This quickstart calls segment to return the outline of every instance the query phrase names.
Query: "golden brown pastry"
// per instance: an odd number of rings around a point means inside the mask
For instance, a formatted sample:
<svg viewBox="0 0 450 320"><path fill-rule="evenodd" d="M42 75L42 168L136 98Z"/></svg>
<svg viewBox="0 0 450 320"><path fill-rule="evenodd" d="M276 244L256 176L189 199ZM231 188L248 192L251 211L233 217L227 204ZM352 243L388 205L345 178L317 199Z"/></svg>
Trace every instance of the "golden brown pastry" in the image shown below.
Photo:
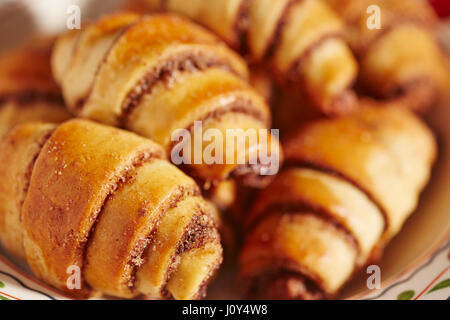
<svg viewBox="0 0 450 320"><path fill-rule="evenodd" d="M407 109L395 106L385 107L362 106L354 115L331 120L320 120L310 124L290 138L285 144L286 166L269 187L260 192L246 221L246 238L240 259L241 277L249 283L250 297L282 299L316 299L333 297L353 273L377 253L400 229L417 204L419 194L429 178L430 170L436 155L436 144L429 129Z"/></svg>
<svg viewBox="0 0 450 320"><path fill-rule="evenodd" d="M244 148L231 148L229 153L233 159L246 158L245 163L227 162L223 151L222 164L208 164L205 160L195 164L193 151L190 164L185 164L185 169L197 178L209 184L234 177L249 185L260 186L271 178L259 174L271 163L262 163L258 154L261 145L266 143L258 130L270 128L270 112L264 100L247 83L248 71L244 61L209 32L179 17L168 15L142 16L124 13L105 17L77 33L72 32L60 37L55 46L52 58L53 71L56 79L61 85L65 100L69 108L79 116L116 126L120 126L152 139L162 145L169 155L174 149L173 133L180 128L194 132L196 121L202 121L203 132L212 129L217 130L225 137L228 129L253 130L257 135L257 139L248 142ZM278 153L278 142L269 134L267 145L273 145L272 154ZM203 143L201 155L208 144ZM224 137L223 143L225 151L227 141Z"/></svg>
<svg viewBox="0 0 450 320"><path fill-rule="evenodd" d="M70 118L70 114L64 107L62 98L58 88L52 79L52 75L50 67L50 55L53 39L39 39L20 47L5 52L0 55L0 138L15 125L29 121L42 121L58 123Z"/></svg>
<svg viewBox="0 0 450 320"><path fill-rule="evenodd" d="M131 298L141 295L150 298L196 299L204 296L208 282L222 261L222 249L211 206L201 198L199 189L194 181L164 159L164 150L156 143L128 132L80 119L66 122L59 126L39 123L28 123L11 130L0 145L0 235L3 245L15 255L25 258L36 276L58 288L79 297L86 297L95 292L118 297ZM67 284L77 285L72 277L77 266L82 276L80 287L71 288Z"/></svg>
<svg viewBox="0 0 450 320"><path fill-rule="evenodd" d="M372 94L380 98L398 98L416 112L424 112L429 108L439 91L443 89L446 69L444 67L441 49L434 35L434 29L437 19L432 8L426 1L417 0L326 0L349 23L348 39L360 62L360 79L363 86ZM367 23L374 11L367 12L368 6L378 6L380 10L380 29L369 29Z"/></svg>
<svg viewBox="0 0 450 320"><path fill-rule="evenodd" d="M344 25L338 16L321 0L304 0L300 1L290 0L217 0L211 1L197 0L193 1L175 0L148 0L150 9L175 12L185 15L213 30L230 45L244 54L253 62L264 62L271 66L273 75L283 83L295 82L298 86L298 90L304 90L312 103L323 113L332 115L349 112L356 107L354 94L351 87L357 73L357 65L346 43L341 38L344 32Z"/></svg>

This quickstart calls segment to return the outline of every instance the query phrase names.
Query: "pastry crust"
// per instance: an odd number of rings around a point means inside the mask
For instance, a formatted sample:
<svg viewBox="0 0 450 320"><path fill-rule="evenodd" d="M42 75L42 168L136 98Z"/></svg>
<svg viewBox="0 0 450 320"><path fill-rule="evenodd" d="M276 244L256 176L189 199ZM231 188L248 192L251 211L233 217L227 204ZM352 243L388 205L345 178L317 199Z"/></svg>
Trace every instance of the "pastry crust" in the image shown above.
<svg viewBox="0 0 450 320"><path fill-rule="evenodd" d="M213 208L199 196L200 190L193 180L165 160L164 150L156 143L131 133L85 120L71 120L58 126L35 123L24 124L11 131L1 145L3 161L0 167L2 198L0 217L1 239L6 248L21 257L25 257L33 272L41 279L77 297L88 297L96 292L112 296L130 298L142 295L151 298L197 299L203 296L207 283L222 261L222 250L213 215ZM74 267L78 267L81 273L81 287L72 289L69 285ZM148 281L155 274L144 272L150 268L158 268L163 281L141 286L142 281ZM187 263L198 271L189 275L183 269ZM158 258L164 250L169 250L164 259Z"/></svg>
<svg viewBox="0 0 450 320"><path fill-rule="evenodd" d="M256 130L259 137L259 129L267 129L270 125L270 112L263 98L254 92L247 82L248 70L243 60L229 49L212 34L180 17L169 15L138 16L134 14L124 13L106 17L82 30L77 37L72 32L62 36L57 42L52 58L55 77L61 84L68 107L77 115L111 125L123 127L157 141L170 154L174 145L171 138L174 131L180 129L193 130L194 121L204 121L202 126L222 130L224 121L231 121L236 128ZM203 164L187 165L190 173L203 182L217 182L240 173L239 167L247 164ZM248 154L259 147L250 142L243 152ZM262 184L265 179L259 180L254 172L255 179L248 181L254 185ZM69 60L66 55L69 50L73 54Z"/></svg>
<svg viewBox="0 0 450 320"><path fill-rule="evenodd" d="M330 120L320 120L310 123L287 139L284 145L286 156L286 167L267 188L260 192L246 220L245 233L246 237L240 258L241 277L248 282L250 296L259 298L312 299L333 297L356 270L372 259L400 229L404 222L416 207L419 195L429 178L432 165L436 156L436 144L430 130L405 107L396 105L380 106L373 102L363 101L359 111L352 115Z"/></svg>

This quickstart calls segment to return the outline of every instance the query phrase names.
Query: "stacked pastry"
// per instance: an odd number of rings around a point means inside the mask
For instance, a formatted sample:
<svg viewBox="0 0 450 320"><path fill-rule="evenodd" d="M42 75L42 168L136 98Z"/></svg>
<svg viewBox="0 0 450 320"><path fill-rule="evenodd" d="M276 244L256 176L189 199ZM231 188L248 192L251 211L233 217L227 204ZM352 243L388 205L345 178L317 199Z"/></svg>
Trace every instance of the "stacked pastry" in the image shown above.
<svg viewBox="0 0 450 320"><path fill-rule="evenodd" d="M253 186L264 186L271 177L260 173L273 163L262 163L260 155L261 146L267 144L271 159L280 160L278 142L270 135L266 138L260 131L270 127L270 112L264 100L247 84L248 72L245 62L209 32L179 17L168 15L142 16L124 13L106 17L84 28L79 32L71 32L58 39L52 57L53 72L57 81L61 86L66 103L73 114L115 126L120 126L152 139L162 145L169 155L174 151L173 133L181 129L189 130L195 136L195 121L201 121L203 132L212 129L221 133L224 151L219 161L211 164L206 161L197 162L194 157L197 151L204 155L205 143L200 150L194 150L184 163L186 170L206 185L217 183L231 177ZM227 132L230 128L243 131L254 130L257 138L246 142L244 148L238 148L237 143L228 150ZM237 159L246 159L241 164Z"/></svg>
<svg viewBox="0 0 450 320"><path fill-rule="evenodd" d="M222 251L211 208L202 198L196 183L164 159L164 150L157 144L131 133L83 120L72 120L59 126L40 123L29 123L16 127L2 141L0 157L0 237L5 248L17 256L26 259L35 275L56 287L79 297L87 297L95 292L118 297L132 298L141 295L152 298L196 299L204 296L207 284L222 261ZM76 275L82 276L77 283Z"/></svg>
<svg viewBox="0 0 450 320"><path fill-rule="evenodd" d="M385 107L363 107L353 115L331 120L322 120L311 123L291 137L284 145L287 165L271 185L260 193L256 200L246 223L245 241L240 260L241 275L249 284L249 293L251 297L284 299L313 299L333 297L354 272L376 254L399 231L405 220L416 207L419 194L428 180L436 154L436 146L432 135L427 127L408 110L395 106Z"/></svg>
<svg viewBox="0 0 450 320"><path fill-rule="evenodd" d="M0 56L0 138L14 126L23 122L40 120L57 123L66 120L70 117L70 113L64 108L62 97L51 75L49 59L53 42L53 39L40 39L19 48L7 51Z"/></svg>

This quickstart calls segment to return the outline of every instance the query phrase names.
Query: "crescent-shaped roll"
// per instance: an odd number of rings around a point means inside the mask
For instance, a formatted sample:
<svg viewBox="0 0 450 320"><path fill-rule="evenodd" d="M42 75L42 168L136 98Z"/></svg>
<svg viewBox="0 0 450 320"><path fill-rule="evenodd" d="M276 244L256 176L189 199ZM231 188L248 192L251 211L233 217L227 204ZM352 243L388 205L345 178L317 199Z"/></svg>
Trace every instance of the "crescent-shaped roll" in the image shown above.
<svg viewBox="0 0 450 320"><path fill-rule="evenodd" d="M286 156L286 167L267 188L261 191L246 219L245 230L246 237L240 258L240 273L249 285L249 293L251 297L283 299L316 299L333 297L357 269L376 257L389 240L398 233L404 222L416 207L419 195L429 178L432 165L436 156L436 144L430 131L417 117L405 108L399 106L379 107L368 101L353 115L330 120L321 120L311 123L290 137L284 145Z"/></svg>
<svg viewBox="0 0 450 320"><path fill-rule="evenodd" d="M246 55L254 62L262 62L271 66L272 74L282 83L294 83L307 94L310 100L321 112L331 115L346 113L356 108L356 99L351 87L357 75L357 64L348 46L342 38L344 31L344 22L321 0L219 0L209 1L197 0L193 1L173 0L148 0L150 10L168 11L182 14L206 26L224 39L228 44Z"/></svg>
<svg viewBox="0 0 450 320"><path fill-rule="evenodd" d="M204 133L210 129L226 138L226 131L231 129L252 131L256 137L242 148L235 147L228 150L230 157L217 159L212 163L198 162L195 154L203 155L209 145L204 141L190 156L182 155L190 161L182 161L186 168L193 176L206 183L213 183L232 177L239 178L246 183L257 186L262 185L268 179L260 174L268 164L261 163L259 153L263 144L273 145L272 153L279 154L278 142L270 136L264 142L260 132L268 129L270 125L270 112L264 100L247 83L248 71L244 61L213 35L202 28L180 17L169 15L140 16L128 13L121 13L105 17L78 32L70 32L60 37L55 46L52 58L53 71L56 79L61 85L67 106L77 115L111 125L123 127L158 142L170 155L178 141L173 135L180 130L190 132L193 137L202 135L195 132L195 124L201 123ZM224 137L222 150L226 149L229 141ZM228 161L234 157L246 161Z"/></svg>
<svg viewBox="0 0 450 320"><path fill-rule="evenodd" d="M413 110L420 113L426 112L441 90L447 90L447 70L444 66L442 51L435 35L435 27L437 19L433 9L427 1L419 0L362 0L347 0L343 1L327 0L330 5L348 22L348 39L352 49L356 52L360 65L360 80L369 93L379 98L400 99Z"/></svg>
<svg viewBox="0 0 450 320"><path fill-rule="evenodd" d="M209 280L222 261L222 250L214 216L214 208L203 199L195 182L166 160L163 149L154 142L125 131L79 119L66 122L58 126L40 123L23 124L10 131L0 146L0 191L0 238L4 246L14 254L25 259L36 276L50 284L77 297L84 298L96 293L118 297L131 298L142 295L147 298L197 299L203 297Z"/></svg>
<svg viewBox="0 0 450 320"><path fill-rule="evenodd" d="M54 123L58 123L66 120L70 118L70 113L65 109L61 95L57 86L53 80L50 65L50 54L53 43L53 39L37 39L20 47L3 52L0 56L0 137L4 136L6 132L16 125L22 123L29 121L44 121Z"/></svg>

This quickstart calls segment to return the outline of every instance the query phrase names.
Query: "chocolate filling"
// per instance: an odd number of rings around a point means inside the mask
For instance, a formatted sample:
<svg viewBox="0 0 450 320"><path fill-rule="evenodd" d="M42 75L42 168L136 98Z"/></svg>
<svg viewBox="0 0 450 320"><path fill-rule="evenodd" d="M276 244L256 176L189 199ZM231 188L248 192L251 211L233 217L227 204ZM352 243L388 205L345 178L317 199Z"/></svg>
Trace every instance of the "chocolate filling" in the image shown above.
<svg viewBox="0 0 450 320"><path fill-rule="evenodd" d="M379 201L377 201L373 195L365 188L355 180L340 172L330 167L328 167L311 162L298 160L291 160L286 162L285 168L291 168L302 167L315 170L329 174L345 181L351 184L365 194L369 199L378 209L383 216L384 222L384 230L388 229L388 224L389 222L386 210L384 208Z"/></svg>
<svg viewBox="0 0 450 320"><path fill-rule="evenodd" d="M251 0L242 0L237 13L233 28L237 38L238 43L237 44L238 47L236 48L244 58L247 54L248 56L249 50L247 41L248 35L248 28L250 21L250 17L249 13L250 3Z"/></svg>
<svg viewBox="0 0 450 320"><path fill-rule="evenodd" d="M317 283L317 281L306 276L299 272L295 272L281 268L271 272L260 275L249 280L250 285L248 286L247 297L251 299L262 299L285 300L322 300L330 297Z"/></svg>
<svg viewBox="0 0 450 320"><path fill-rule="evenodd" d="M180 240L179 244L177 248L176 254L179 255L184 252L186 252L196 248L200 248L202 246L215 235L215 227L214 222L209 214L203 213L201 210L201 214L195 216L190 223L186 228L185 232Z"/></svg>
<svg viewBox="0 0 450 320"><path fill-rule="evenodd" d="M273 203L262 212L252 221L250 221L247 227L247 235L262 221L265 220L268 216L276 214L282 214L286 213L296 215L307 214L316 216L325 221L341 232L345 237L346 241L355 249L358 255L360 254L361 250L359 242L350 230L333 216L328 209L306 201L300 201L292 203Z"/></svg>
<svg viewBox="0 0 450 320"><path fill-rule="evenodd" d="M179 56L170 60L165 61L150 71L134 86L134 89L129 92L122 105L122 111L118 121L123 127L128 117L139 104L145 94L151 94L153 88L157 83L162 82L168 86L171 81L176 79L177 72L193 72L202 71L214 67L223 69L232 73L239 77L240 77L239 73L235 70L232 69L231 65L228 61L218 59L220 58L206 56L202 54L193 55L191 52L183 56Z"/></svg>
<svg viewBox="0 0 450 320"><path fill-rule="evenodd" d="M285 76L287 82L298 82L298 79L304 77L301 70L302 70L301 66L311 57L315 50L321 46L324 42L330 39L336 38L340 38L343 36L338 33L331 33L322 36L314 42L292 62L288 72Z"/></svg>
<svg viewBox="0 0 450 320"><path fill-rule="evenodd" d="M266 127L270 127L270 116L264 115L253 105L252 101L244 98L238 98L228 105L217 109L207 114L202 118L196 120L204 123L209 120L218 119L223 115L229 113L235 113L248 115L262 122ZM233 174L234 177L241 177L242 181L246 181L252 185L259 186L266 185L270 179L269 176L261 177L257 172L258 169L262 168L262 164L253 165L245 164L238 167ZM180 167L199 181L201 185L204 181L195 171L195 170L187 165L183 164ZM179 141L173 141L169 147L171 151ZM194 124L192 124L184 129L192 132ZM212 181L212 183L216 183L218 181Z"/></svg>

